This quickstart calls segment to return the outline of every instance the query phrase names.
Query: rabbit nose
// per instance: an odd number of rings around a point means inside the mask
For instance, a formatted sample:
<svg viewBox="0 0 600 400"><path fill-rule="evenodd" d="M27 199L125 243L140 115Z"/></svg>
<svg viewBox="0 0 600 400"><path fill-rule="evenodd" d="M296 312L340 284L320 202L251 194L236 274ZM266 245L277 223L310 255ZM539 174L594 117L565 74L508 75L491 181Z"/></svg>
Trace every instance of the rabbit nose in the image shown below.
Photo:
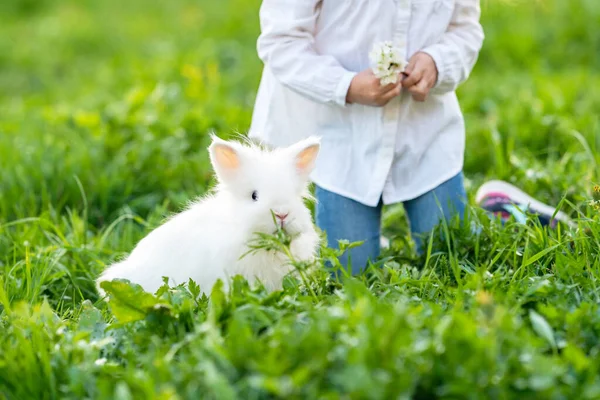
<svg viewBox="0 0 600 400"><path fill-rule="evenodd" d="M275 213L276 218L282 221L283 222L289 214L290 213Z"/></svg>

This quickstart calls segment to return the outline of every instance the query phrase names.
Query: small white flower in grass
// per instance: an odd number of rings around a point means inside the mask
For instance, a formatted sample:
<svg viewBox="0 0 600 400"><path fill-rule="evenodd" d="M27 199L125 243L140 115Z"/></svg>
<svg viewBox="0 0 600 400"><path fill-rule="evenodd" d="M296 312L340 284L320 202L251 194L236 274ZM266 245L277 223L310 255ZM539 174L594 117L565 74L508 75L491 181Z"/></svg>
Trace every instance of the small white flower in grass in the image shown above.
<svg viewBox="0 0 600 400"><path fill-rule="evenodd" d="M100 358L96 360L95 363L96 366L102 366L106 364L107 360L106 358Z"/></svg>
<svg viewBox="0 0 600 400"><path fill-rule="evenodd" d="M393 45L391 41L383 41L375 44L369 55L372 70L375 76L380 79L382 86L392 83L397 83L399 75L403 71L407 64L401 53L401 50Z"/></svg>

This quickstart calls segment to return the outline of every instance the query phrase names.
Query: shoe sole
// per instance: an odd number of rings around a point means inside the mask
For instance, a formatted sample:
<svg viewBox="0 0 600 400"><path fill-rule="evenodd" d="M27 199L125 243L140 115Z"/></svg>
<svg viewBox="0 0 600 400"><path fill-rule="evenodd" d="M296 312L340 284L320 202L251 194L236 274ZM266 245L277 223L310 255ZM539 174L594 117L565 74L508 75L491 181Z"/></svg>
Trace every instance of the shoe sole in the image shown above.
<svg viewBox="0 0 600 400"><path fill-rule="evenodd" d="M554 215L554 219L558 220L574 228L577 225L571 221L565 213L561 211L556 211L556 208L541 202L532 197L518 188L504 181L496 180L484 183L479 189L476 194L476 201L479 205L485 197L491 193L497 192L506 194L513 201L520 204L527 204L531 209L547 215L551 217Z"/></svg>

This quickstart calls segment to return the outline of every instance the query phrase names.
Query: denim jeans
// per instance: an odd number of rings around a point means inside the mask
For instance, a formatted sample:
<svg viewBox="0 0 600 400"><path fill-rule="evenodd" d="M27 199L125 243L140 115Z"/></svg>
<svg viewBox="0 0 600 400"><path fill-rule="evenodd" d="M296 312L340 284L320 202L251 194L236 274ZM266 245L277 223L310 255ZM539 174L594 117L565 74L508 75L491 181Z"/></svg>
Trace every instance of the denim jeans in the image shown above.
<svg viewBox="0 0 600 400"><path fill-rule="evenodd" d="M317 199L316 212L316 225L327 234L328 247L337 248L339 240L347 240L351 242L364 241L363 245L352 249L341 257L341 264L348 266L348 255L350 254L353 274L357 273L366 266L369 260L375 261L380 252L381 219L382 201L375 207L367 206L345 197L316 186L315 193ZM422 236L432 231L443 218L447 220L458 214L462 220L464 215L466 198L462 172L434 189L414 199L406 201L403 204L409 220L410 228L418 252L422 251Z"/></svg>

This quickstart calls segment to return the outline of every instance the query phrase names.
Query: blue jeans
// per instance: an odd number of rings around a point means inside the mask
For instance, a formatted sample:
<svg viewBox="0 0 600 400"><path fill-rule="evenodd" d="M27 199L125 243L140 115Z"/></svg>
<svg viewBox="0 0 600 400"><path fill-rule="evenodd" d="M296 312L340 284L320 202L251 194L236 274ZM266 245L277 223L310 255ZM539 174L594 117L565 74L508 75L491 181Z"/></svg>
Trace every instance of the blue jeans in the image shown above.
<svg viewBox="0 0 600 400"><path fill-rule="evenodd" d="M315 193L317 199L316 212L316 225L327 234L328 248L338 248L338 240L347 240L351 242L364 241L364 244L351 250L342 256L340 261L343 266L348 266L348 255L351 255L351 265L353 274L357 273L366 266L369 260L374 261L379 256L380 250L381 221L382 201L375 207L370 207L345 197L316 186ZM409 221L411 233L418 252L422 252L422 237L432 231L442 219L449 220L457 213L462 220L464 214L466 198L462 172L434 189L416 198L403 203Z"/></svg>

